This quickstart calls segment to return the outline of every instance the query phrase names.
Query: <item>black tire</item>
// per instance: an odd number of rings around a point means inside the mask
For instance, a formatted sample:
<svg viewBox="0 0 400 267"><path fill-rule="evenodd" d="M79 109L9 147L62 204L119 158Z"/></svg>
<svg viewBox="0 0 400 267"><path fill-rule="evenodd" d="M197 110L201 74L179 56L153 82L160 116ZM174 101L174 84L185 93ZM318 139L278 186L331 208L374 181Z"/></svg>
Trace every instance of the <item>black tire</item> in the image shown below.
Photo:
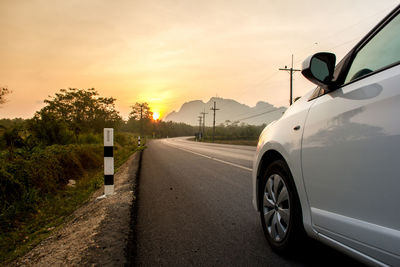
<svg viewBox="0 0 400 267"><path fill-rule="evenodd" d="M260 217L264 234L271 248L277 252L285 254L292 252L298 247L301 242L305 240L306 235L304 230L302 218L301 206L291 173L286 163L282 160L276 160L268 166L262 178L259 197L260 209ZM282 200L285 194L284 185L289 199L280 202L277 200L274 204L275 194L275 188L277 188L277 195ZM271 179L270 183L268 185L272 191L273 198L272 199L267 187L267 182ZM288 212L289 210L289 219L286 218ZM273 207L271 209L271 203L274 203ZM286 228L286 232L282 230ZM274 218L271 216L277 216Z"/></svg>

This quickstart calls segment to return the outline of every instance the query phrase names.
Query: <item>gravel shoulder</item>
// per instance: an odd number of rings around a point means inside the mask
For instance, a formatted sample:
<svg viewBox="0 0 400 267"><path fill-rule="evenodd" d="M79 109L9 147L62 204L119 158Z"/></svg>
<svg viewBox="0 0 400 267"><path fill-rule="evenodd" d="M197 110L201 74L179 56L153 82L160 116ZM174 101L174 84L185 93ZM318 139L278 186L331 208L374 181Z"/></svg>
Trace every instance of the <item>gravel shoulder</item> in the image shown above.
<svg viewBox="0 0 400 267"><path fill-rule="evenodd" d="M115 188L115 194L103 199L96 199L103 194L103 187L93 194L89 201L73 213L66 223L56 230L50 236L29 252L12 263L11 266L125 266L129 264L128 256L130 252L126 250L128 246L129 238L132 238L131 225L131 218L132 206L136 198L135 193L136 176L138 172L141 152L137 152L130 157L119 169L114 178Z"/></svg>

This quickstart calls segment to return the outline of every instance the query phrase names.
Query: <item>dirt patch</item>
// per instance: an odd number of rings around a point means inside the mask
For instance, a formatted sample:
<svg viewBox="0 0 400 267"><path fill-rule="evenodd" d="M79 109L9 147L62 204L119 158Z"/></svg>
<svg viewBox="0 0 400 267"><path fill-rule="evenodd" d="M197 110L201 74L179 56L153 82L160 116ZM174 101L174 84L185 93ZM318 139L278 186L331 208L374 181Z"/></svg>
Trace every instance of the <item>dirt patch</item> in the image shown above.
<svg viewBox="0 0 400 267"><path fill-rule="evenodd" d="M125 253L131 228L131 211L132 203L135 198L134 193L134 189L139 163L140 153L135 153L121 167L115 175L115 195L102 199L96 199L103 194L103 189L96 191L88 202L74 212L70 219L50 236L25 255L13 262L11 266L122 266L127 265L127 261Z"/></svg>

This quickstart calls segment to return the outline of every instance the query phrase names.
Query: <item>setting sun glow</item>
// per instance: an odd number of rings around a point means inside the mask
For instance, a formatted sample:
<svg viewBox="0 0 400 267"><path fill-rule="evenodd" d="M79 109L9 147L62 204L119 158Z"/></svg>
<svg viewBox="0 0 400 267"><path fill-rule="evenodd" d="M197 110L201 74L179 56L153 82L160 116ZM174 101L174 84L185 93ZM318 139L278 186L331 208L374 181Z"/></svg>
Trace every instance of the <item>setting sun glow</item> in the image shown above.
<svg viewBox="0 0 400 267"><path fill-rule="evenodd" d="M154 112L153 115L153 120L158 120L160 118L160 114L158 112Z"/></svg>

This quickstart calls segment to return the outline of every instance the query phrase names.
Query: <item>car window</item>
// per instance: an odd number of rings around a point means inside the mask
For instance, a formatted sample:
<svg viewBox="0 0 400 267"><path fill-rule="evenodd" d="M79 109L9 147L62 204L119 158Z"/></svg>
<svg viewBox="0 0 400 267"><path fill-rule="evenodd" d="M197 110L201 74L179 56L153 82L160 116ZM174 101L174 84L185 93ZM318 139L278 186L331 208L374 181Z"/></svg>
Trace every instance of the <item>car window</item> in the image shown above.
<svg viewBox="0 0 400 267"><path fill-rule="evenodd" d="M352 63L344 83L346 83L372 72L383 68L392 64L400 61L400 16L398 15L393 19L381 30L363 47L357 53Z"/></svg>

